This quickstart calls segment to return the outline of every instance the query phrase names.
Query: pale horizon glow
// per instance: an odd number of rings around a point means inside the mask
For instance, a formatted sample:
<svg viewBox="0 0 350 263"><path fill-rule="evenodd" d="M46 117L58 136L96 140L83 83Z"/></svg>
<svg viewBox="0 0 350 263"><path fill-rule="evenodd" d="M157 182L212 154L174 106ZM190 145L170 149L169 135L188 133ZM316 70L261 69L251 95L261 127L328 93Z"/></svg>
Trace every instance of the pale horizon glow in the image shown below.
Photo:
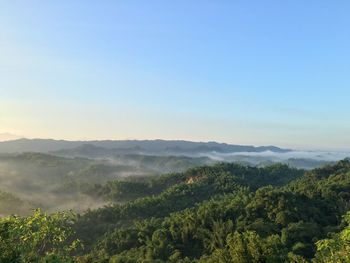
<svg viewBox="0 0 350 263"><path fill-rule="evenodd" d="M350 103L350 80L348 76L350 65L350 16L350 2L290 1L181 1L102 1L42 1L6 0L0 2L0 141L18 137L76 140L131 139L165 139L220 142L245 145L273 145L286 148L307 149L350 150Z"/></svg>

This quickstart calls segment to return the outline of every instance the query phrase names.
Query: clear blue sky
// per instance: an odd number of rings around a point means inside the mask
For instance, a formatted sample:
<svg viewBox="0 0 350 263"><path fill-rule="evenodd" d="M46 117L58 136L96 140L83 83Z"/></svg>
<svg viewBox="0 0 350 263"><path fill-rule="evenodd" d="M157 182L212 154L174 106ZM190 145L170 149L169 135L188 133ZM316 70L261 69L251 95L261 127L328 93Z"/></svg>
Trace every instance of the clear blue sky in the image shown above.
<svg viewBox="0 0 350 263"><path fill-rule="evenodd" d="M350 1L303 0L271 1L129 1L31 1L2 0L0 4L0 131L32 137L75 139L105 139L148 138L181 139L263 145L268 144L300 148L350 148Z"/></svg>

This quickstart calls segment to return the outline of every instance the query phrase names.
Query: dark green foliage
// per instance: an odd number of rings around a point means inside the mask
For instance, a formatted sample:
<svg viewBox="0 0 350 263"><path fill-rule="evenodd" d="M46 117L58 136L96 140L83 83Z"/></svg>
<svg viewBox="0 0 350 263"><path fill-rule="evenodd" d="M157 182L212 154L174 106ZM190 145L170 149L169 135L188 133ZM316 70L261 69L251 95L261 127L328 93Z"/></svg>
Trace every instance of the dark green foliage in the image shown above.
<svg viewBox="0 0 350 263"><path fill-rule="evenodd" d="M152 217L160 218L168 215L173 212L182 210L193 206L214 196L234 192L243 187L249 187L253 189L269 184L280 185L293 179L301 176L303 172L299 170L289 168L284 165L276 165L266 168L247 167L242 165L222 163L211 167L207 167L193 168L184 173L166 175L151 181L143 191L137 193L143 195L145 190L151 193L162 192L158 195L153 195L132 201L122 205L115 205L91 211L82 216L78 225L78 233L86 234L88 229L90 233L84 240L90 243L87 239L91 240L113 228L132 224L132 220L140 220ZM137 183L128 185L136 187ZM279 175L285 179L277 179ZM117 187L122 184L116 183Z"/></svg>
<svg viewBox="0 0 350 263"><path fill-rule="evenodd" d="M223 163L212 166L193 168L183 173L170 174L151 179L131 180L112 182L96 188L102 194L116 200L123 200L125 203L108 206L79 215L74 227L76 234L74 239L82 240L86 248L78 250L72 260L79 262L205 262L209 263L224 262L258 263L291 262L332 262L333 255L337 256L337 262L346 262L349 244L349 216L342 217L350 207L350 161L342 161L334 165L306 172L279 164L262 168Z"/></svg>

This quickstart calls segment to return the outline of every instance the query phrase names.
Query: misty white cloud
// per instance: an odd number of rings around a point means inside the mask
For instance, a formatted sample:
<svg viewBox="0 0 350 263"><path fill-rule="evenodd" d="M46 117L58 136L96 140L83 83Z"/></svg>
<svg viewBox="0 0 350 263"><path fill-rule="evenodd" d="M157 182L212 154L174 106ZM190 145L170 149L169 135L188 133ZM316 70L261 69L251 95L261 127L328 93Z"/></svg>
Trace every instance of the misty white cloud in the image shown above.
<svg viewBox="0 0 350 263"><path fill-rule="evenodd" d="M348 157L350 157L350 152L332 151L291 151L283 153L279 153L270 151L266 151L262 152L246 152L224 153L217 153L219 152L204 153L199 155L211 158L215 160L224 161L233 161L240 157L255 157L260 158L258 157L264 158L275 161L283 161L287 160L291 158L311 159L321 161L338 161Z"/></svg>

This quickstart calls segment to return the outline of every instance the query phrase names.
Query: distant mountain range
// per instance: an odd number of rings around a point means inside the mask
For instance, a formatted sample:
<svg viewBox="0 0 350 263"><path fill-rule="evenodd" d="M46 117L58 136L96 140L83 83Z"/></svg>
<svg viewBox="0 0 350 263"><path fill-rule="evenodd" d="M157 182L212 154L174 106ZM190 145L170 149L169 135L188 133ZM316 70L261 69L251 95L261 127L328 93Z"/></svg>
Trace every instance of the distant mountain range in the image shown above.
<svg viewBox="0 0 350 263"><path fill-rule="evenodd" d="M101 156L115 154L183 154L193 154L213 152L222 153L251 152L262 152L269 151L279 153L284 153L290 151L289 149L285 149L274 146L261 146L257 147L253 146L236 145L223 143L211 142L197 142L178 140L113 140L91 141L72 141L45 139L18 139L16 140L0 142L0 153L31 152L42 152L46 153L50 152L62 155L86 156L95 155Z"/></svg>

